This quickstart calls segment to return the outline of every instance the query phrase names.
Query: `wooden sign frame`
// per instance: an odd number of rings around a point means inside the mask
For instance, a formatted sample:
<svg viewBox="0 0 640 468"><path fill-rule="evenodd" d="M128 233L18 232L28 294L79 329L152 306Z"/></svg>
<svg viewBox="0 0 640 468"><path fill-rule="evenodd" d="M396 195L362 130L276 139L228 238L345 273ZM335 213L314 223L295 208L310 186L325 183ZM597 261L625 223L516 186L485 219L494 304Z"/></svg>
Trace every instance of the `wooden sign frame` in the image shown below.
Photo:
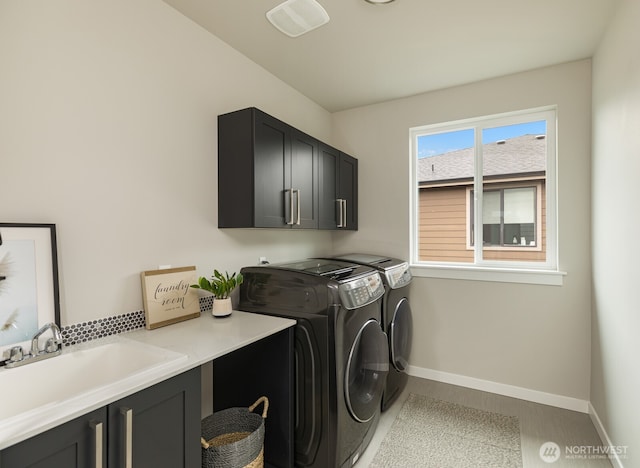
<svg viewBox="0 0 640 468"><path fill-rule="evenodd" d="M146 329L152 329L195 318L200 316L199 294L189 285L197 283L196 266L146 271L141 273L143 299L146 323Z"/></svg>

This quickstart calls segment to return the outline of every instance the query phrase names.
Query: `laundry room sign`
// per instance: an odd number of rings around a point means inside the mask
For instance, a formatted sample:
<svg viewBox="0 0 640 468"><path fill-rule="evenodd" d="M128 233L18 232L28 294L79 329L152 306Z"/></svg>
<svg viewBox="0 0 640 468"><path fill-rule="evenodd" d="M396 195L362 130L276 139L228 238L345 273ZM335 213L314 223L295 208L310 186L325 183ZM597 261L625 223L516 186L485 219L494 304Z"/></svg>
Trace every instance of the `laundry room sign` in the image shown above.
<svg viewBox="0 0 640 468"><path fill-rule="evenodd" d="M189 286L197 281L195 265L186 267L145 271L141 273L144 309L147 329L152 329L198 317L200 313L199 297L196 291Z"/></svg>

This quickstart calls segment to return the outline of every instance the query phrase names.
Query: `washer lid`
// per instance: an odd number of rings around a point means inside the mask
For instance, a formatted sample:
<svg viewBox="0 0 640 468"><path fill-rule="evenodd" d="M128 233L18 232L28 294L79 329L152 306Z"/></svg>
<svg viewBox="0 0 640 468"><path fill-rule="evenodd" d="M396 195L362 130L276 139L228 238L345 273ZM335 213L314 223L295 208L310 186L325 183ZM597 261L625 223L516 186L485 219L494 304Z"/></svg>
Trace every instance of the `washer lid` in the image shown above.
<svg viewBox="0 0 640 468"><path fill-rule="evenodd" d="M355 262L357 263L373 265L384 262L389 260L389 257L386 257L368 254L360 254L352 253L354 254L349 254L335 257L336 259Z"/></svg>
<svg viewBox="0 0 640 468"><path fill-rule="evenodd" d="M328 280L334 280L341 283L363 275L371 274L376 271L370 267L363 265L341 261L335 259L312 258L303 260L285 263L264 265L259 267L266 269L272 268L292 271L314 276Z"/></svg>

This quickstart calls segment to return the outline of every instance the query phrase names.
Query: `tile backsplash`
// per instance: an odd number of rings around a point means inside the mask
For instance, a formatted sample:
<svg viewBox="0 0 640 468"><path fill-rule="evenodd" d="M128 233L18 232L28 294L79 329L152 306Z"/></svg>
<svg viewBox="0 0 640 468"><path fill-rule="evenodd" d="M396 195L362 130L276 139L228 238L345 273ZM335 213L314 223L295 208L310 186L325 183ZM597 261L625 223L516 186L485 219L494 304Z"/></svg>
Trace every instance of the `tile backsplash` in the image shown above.
<svg viewBox="0 0 640 468"><path fill-rule="evenodd" d="M113 316L66 326L61 329L64 345L68 346L132 330L145 327L145 315L143 310L119 315Z"/></svg>
<svg viewBox="0 0 640 468"><path fill-rule="evenodd" d="M69 346L101 338L112 335L145 327L146 323L144 310L133 312L98 319L71 325L63 326L61 330L64 346ZM200 298L200 308L201 312L211 311L213 302L213 298L208 296Z"/></svg>

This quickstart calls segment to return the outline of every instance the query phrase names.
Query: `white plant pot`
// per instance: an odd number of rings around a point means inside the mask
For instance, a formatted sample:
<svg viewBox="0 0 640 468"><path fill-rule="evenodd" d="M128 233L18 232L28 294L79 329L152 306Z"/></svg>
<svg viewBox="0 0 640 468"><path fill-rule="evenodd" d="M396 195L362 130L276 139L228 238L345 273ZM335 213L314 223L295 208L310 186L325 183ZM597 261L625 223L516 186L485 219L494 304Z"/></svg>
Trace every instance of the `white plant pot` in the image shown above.
<svg viewBox="0 0 640 468"><path fill-rule="evenodd" d="M212 315L215 317L224 317L229 316L232 312L232 305L231 298L222 299L214 298L212 309Z"/></svg>

